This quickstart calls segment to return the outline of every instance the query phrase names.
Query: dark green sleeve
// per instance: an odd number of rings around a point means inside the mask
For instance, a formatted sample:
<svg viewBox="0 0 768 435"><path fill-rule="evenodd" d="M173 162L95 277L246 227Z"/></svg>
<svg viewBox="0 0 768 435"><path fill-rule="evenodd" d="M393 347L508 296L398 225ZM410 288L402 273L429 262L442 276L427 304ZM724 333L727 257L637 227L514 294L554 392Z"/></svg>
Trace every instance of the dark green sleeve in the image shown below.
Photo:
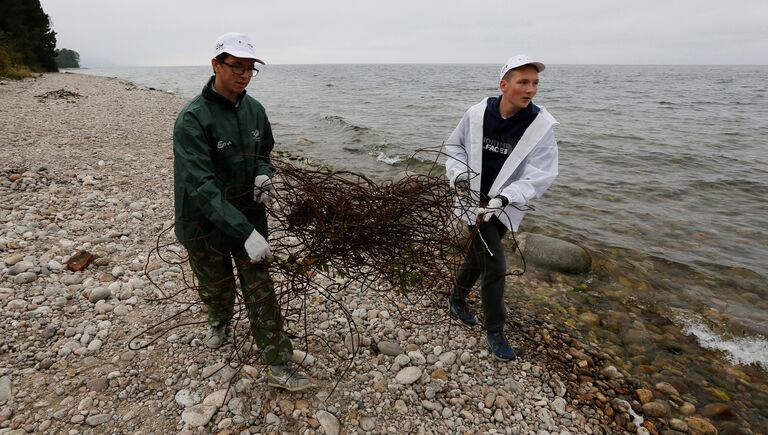
<svg viewBox="0 0 768 435"><path fill-rule="evenodd" d="M276 170L272 164L270 156L274 146L274 140L271 125L265 113L264 114L264 118L265 120L263 128L263 134L260 148L257 154L257 162L256 175L267 175L271 177Z"/></svg>
<svg viewBox="0 0 768 435"><path fill-rule="evenodd" d="M177 161L180 174L176 181L185 191L194 212L211 222L218 229L229 237L245 241L250 235L254 228L245 215L225 199L223 193L225 186L216 176L211 156L212 147L208 143L204 129L197 118L193 113L187 112L178 118L174 131L174 157Z"/></svg>

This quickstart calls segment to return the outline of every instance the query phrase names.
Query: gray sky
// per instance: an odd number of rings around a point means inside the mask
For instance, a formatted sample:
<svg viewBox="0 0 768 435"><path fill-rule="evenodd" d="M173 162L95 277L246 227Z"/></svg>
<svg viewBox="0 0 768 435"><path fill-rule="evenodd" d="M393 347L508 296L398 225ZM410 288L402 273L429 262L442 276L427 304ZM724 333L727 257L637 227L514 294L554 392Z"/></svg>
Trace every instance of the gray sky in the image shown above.
<svg viewBox="0 0 768 435"><path fill-rule="evenodd" d="M272 64L335 63L501 63L512 54L525 53L554 64L768 64L768 0L656 0L632 1L562 0L517 1L511 0L344 0L329 2L314 0L275 1L241 0L134 0L129 2L97 0L40 0L44 10L52 19L59 47L77 50L85 66L106 61L119 65L203 65L211 59L215 37L229 31L249 33L262 60Z"/></svg>

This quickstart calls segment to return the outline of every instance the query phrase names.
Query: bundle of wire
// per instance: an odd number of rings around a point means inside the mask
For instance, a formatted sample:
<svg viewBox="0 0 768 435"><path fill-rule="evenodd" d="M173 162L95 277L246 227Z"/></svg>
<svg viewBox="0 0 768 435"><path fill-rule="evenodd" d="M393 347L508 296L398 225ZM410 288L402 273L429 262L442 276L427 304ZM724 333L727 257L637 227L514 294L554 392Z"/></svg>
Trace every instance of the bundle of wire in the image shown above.
<svg viewBox="0 0 768 435"><path fill-rule="evenodd" d="M267 210L269 226L269 242L273 255L263 264L273 278L275 290L285 321L285 325L295 342L307 349L316 337L308 311L311 305L309 298L313 296L333 305L333 313L345 317L348 325L336 337L354 336L359 340L359 333L352 315L343 302L343 295L355 291L376 291L387 300L404 299L410 304L423 303L424 297L442 307L472 237L479 237L477 230L470 233L454 214L456 190L450 187L442 174L433 175L435 164L427 174L409 174L397 181L378 184L361 174L345 171L332 171L319 167L293 165L288 159L272 159L276 172L272 180L275 194ZM169 301L180 305L180 310L168 318L149 327L134 337L129 345L133 348L145 347L175 328L205 322L193 314L201 304L195 290L194 278L186 263L184 251L175 240L170 227L159 235L157 245L148 259L148 264L158 259L182 267L184 284L170 293L156 283L155 301ZM233 345L228 361L240 369L245 364L255 364L261 355L253 344L248 333ZM235 329L247 329L247 308L238 290L234 321ZM320 339L342 363L346 361L348 369L359 348L340 354L327 338ZM447 320L443 311L437 310L436 322Z"/></svg>

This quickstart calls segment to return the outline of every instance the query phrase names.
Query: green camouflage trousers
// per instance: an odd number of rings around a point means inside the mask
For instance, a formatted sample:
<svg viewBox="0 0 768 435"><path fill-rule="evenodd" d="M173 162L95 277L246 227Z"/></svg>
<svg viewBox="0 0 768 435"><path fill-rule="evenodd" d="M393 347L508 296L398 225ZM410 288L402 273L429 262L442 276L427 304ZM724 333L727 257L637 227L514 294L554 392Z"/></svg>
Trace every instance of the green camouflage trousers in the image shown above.
<svg viewBox="0 0 768 435"><path fill-rule="evenodd" d="M280 309L275 294L272 280L264 264L251 263L244 247L236 250L222 251L207 250L203 251L188 251L191 267L197 279L197 289L202 301L208 308L208 323L215 326L228 323L233 318L236 293L236 288L232 260L234 260L242 291L242 300L247 310L254 341L262 352L261 358L264 363L270 365L285 364L291 358L293 351L291 340L282 329L283 324Z"/></svg>

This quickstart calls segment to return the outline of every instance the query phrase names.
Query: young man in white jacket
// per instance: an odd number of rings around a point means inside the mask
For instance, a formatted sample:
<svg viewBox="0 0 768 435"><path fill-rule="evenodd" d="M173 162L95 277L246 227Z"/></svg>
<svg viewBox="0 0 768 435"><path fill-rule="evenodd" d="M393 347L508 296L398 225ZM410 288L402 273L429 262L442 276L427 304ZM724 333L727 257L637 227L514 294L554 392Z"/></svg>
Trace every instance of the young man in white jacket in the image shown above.
<svg viewBox="0 0 768 435"><path fill-rule="evenodd" d="M449 309L465 326L477 325L477 319L467 302L467 296L477 280L481 277L481 297L487 342L494 355L501 360L513 360L517 356L504 335L505 314L504 301L506 262L501 240L507 230L517 231L530 201L541 196L558 176L558 151L554 133L555 119L545 108L531 103L539 85L539 73L545 69L544 64L531 60L526 54L511 57L501 69L499 87L502 95L485 99L468 109L446 143L446 174L452 188L457 189L455 214L479 233L473 238L449 298Z"/></svg>

